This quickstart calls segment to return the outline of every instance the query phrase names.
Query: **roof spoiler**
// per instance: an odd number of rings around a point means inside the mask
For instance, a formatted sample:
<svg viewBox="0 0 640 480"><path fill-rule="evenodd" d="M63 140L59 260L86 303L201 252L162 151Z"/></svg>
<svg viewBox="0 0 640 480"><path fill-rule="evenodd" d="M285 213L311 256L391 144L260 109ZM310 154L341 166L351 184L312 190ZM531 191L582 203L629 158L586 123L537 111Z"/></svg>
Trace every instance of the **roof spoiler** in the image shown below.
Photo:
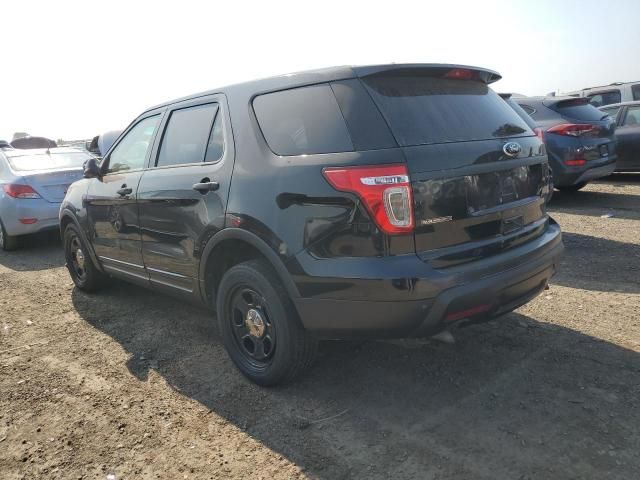
<svg viewBox="0 0 640 480"><path fill-rule="evenodd" d="M586 105L590 103L590 99L586 97L548 97L543 100L543 105L553 108L554 107L559 108L564 107Z"/></svg>
<svg viewBox="0 0 640 480"><path fill-rule="evenodd" d="M392 64L388 65L380 65L357 67L352 67L357 76L361 77L391 73L401 75L419 74L427 76L436 77L478 80L486 84L493 83L502 78L500 74L492 70L472 66L449 64ZM468 77L464 73L472 73L473 75Z"/></svg>

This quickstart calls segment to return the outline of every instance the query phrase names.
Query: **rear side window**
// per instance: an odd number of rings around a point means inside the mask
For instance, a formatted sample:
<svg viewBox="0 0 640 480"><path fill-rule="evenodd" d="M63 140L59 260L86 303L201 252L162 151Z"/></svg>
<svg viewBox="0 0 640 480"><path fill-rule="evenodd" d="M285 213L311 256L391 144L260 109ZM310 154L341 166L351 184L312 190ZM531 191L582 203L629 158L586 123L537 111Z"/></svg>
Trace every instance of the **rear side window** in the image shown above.
<svg viewBox="0 0 640 480"><path fill-rule="evenodd" d="M631 86L633 99L636 100L640 100L640 84L636 84Z"/></svg>
<svg viewBox="0 0 640 480"><path fill-rule="evenodd" d="M362 78L364 82L390 127L399 145L406 146L487 139L533 134L527 125L512 108L485 84L481 82L438 78L408 74L386 74Z"/></svg>
<svg viewBox="0 0 640 480"><path fill-rule="evenodd" d="M592 94L588 95L589 101L593 106L597 107L605 105L613 104L621 102L621 94L619 90L613 90L606 92L601 92L596 94Z"/></svg>
<svg viewBox="0 0 640 480"><path fill-rule="evenodd" d="M589 121L597 121L603 119L605 113L596 108L591 104L586 102L582 99L576 99L574 100L570 100L562 101L550 107L551 108L563 116L578 120Z"/></svg>
<svg viewBox="0 0 640 480"><path fill-rule="evenodd" d="M176 110L172 112L165 130L156 164L158 166L199 163L203 162L214 119L218 110L218 105L214 103Z"/></svg>
<svg viewBox="0 0 640 480"><path fill-rule="evenodd" d="M260 127L271 150L278 155L292 155L315 154L353 151L354 147L341 112L330 86L326 84L292 89L261 95L254 99L253 106Z"/></svg>

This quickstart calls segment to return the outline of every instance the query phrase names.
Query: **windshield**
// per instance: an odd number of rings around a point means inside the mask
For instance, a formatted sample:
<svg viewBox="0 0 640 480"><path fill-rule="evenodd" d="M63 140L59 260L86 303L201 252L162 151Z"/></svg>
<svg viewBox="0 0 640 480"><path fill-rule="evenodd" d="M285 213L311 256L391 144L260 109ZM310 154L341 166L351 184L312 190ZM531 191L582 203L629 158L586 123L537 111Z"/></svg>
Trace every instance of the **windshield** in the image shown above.
<svg viewBox="0 0 640 480"><path fill-rule="evenodd" d="M483 82L437 78L415 75L399 75L389 74L367 77L363 80L387 121L399 144L403 146L478 140L512 136L533 135L532 131L522 119L494 92Z"/></svg>
<svg viewBox="0 0 640 480"><path fill-rule="evenodd" d="M57 170L55 169L83 168L84 162L93 157L85 152L78 151L76 152L54 152L39 154L29 154L17 156L9 156L8 159L12 169L16 171Z"/></svg>

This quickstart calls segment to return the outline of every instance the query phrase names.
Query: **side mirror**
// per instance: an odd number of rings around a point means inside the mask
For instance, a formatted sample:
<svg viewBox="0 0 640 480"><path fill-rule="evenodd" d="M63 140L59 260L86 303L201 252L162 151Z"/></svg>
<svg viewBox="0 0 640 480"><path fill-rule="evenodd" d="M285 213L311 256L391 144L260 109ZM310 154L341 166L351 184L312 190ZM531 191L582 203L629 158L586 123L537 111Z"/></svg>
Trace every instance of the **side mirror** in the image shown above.
<svg viewBox="0 0 640 480"><path fill-rule="evenodd" d="M100 178L102 175L101 169L98 162L95 158L91 158L85 162L84 166L84 170L83 174L84 178Z"/></svg>

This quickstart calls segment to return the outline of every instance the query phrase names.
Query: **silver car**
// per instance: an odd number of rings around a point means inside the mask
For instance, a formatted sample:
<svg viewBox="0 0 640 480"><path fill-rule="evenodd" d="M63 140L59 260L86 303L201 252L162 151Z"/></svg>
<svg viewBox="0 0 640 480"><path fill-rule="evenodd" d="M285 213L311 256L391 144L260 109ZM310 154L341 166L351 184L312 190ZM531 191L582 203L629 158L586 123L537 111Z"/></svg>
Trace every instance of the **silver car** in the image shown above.
<svg viewBox="0 0 640 480"><path fill-rule="evenodd" d="M60 148L21 150L23 149L0 148L0 249L11 250L17 248L20 236L58 227L58 218L59 208L69 185L83 176L83 165L92 155L87 152L73 148L58 147Z"/></svg>

